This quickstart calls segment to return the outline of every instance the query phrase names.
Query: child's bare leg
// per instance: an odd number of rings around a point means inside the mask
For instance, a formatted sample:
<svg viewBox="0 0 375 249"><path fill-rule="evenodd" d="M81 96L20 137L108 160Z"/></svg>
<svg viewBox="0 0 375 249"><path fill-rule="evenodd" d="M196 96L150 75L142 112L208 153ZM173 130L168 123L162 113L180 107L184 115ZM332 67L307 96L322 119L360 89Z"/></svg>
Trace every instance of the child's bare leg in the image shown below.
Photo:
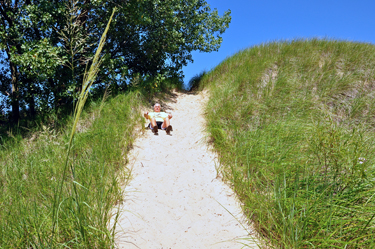
<svg viewBox="0 0 375 249"><path fill-rule="evenodd" d="M155 118L152 118L151 121L151 127L152 125L151 129L152 128L157 125Z"/></svg>
<svg viewBox="0 0 375 249"><path fill-rule="evenodd" d="M163 123L162 128L164 128L164 129L168 127L170 125L170 121L169 118L166 118Z"/></svg>

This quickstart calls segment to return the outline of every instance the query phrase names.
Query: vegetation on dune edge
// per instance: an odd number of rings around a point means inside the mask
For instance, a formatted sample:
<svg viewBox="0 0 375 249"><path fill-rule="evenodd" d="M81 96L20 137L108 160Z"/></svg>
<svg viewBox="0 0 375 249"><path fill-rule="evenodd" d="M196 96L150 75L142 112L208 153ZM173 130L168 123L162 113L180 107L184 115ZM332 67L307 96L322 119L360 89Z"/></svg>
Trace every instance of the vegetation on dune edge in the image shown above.
<svg viewBox="0 0 375 249"><path fill-rule="evenodd" d="M73 117L67 118L67 127L59 131L48 125L43 125L40 131L33 131L26 137L22 137L18 132L13 133L9 132L7 141L1 145L0 154L0 248L113 248L116 216L116 206L123 202L123 184L129 181L131 174L130 170L127 166L127 155L140 131L144 126L144 119L140 113L148 104L150 96L145 92L136 90L114 96L108 95L104 96L105 101L92 100L82 113L82 118L77 124L74 142L69 158L69 162L58 201L57 218L53 214L57 191L60 189L63 172L66 162L66 155L70 138L70 132L74 122ZM161 84L168 88L177 87L167 80Z"/></svg>
<svg viewBox="0 0 375 249"><path fill-rule="evenodd" d="M0 1L1 14L0 37L0 121L0 248L114 248L114 225L110 224L113 208L122 201L120 185L129 180L129 173L125 168L127 154L136 135L137 129L143 121L139 109L154 96L162 97L172 89L182 87L182 67L192 60L192 51L209 52L220 49L222 36L231 21L230 10L225 11L222 16L205 1L175 1L163 2L150 0L140 1L94 1L66 0L54 2L42 0L38 1ZM114 96L108 101L99 102L98 98L106 99L108 91ZM98 34L104 34L97 48ZM84 107L86 100L92 106ZM82 113L85 121L79 120Z"/></svg>
<svg viewBox="0 0 375 249"><path fill-rule="evenodd" d="M209 132L215 149L219 153L224 177L231 183L244 205L244 210L258 232L274 248L375 248L374 154L375 137L374 133L375 121L375 46L363 43L315 39L270 43L246 49L227 59L211 71L201 75L200 86L210 89L210 99L206 108Z"/></svg>
<svg viewBox="0 0 375 249"><path fill-rule="evenodd" d="M101 63L100 55L113 14L100 41L97 51L89 69L85 75L79 100L76 105L74 117L71 121L71 132L61 132L45 127L44 131L34 133L30 139L24 139L10 135L11 139L4 143L0 152L0 157L3 161L0 182L0 208L1 226L0 246L6 248L54 248L58 247L79 248L113 248L116 218L113 209L122 199L122 191L121 184L129 180L129 171L125 170L126 157L135 136L134 129L137 123L142 124L143 119L138 115L143 101L139 92L130 93L118 96L105 103L106 93L102 102L92 102L92 108L91 118L86 118L85 122L79 121L92 84L95 80Z"/></svg>
<svg viewBox="0 0 375 249"><path fill-rule="evenodd" d="M121 185L128 177L130 172L126 170L126 156L135 137L134 128L135 123L140 129L142 120L139 114L142 98L135 93L130 93L111 98L103 104L100 112L100 102L91 102L91 112L86 114L86 118L78 124L77 132L72 150L68 172L63 187L58 208L58 221L56 234L51 242L53 219L53 207L55 191L59 186L65 163L66 145L69 141L69 132L58 133L47 127L42 131L34 133L32 137L26 139L14 138L13 143L9 142L1 148L0 157L2 161L0 201L0 225L1 229L0 244L5 248L22 248L26 247L39 248L47 247L94 248L111 248L113 240L109 225L113 207L122 199ZM69 169L74 162L74 173Z"/></svg>

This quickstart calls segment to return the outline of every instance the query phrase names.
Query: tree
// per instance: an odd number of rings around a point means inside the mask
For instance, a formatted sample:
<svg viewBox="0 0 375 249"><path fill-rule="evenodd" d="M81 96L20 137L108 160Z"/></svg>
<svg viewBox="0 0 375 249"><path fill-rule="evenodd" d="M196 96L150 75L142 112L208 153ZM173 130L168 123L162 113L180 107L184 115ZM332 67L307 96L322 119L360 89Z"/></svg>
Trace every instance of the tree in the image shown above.
<svg viewBox="0 0 375 249"><path fill-rule="evenodd" d="M35 108L56 110L66 103L71 102L79 88L87 61L95 54L95 47L90 45L98 42L97 34L103 33L106 24L114 7L118 7L118 11L112 23L107 38L107 43L103 50L104 54L102 68L95 83L97 86L111 82L116 86L121 84L126 86L133 77L152 78L160 79L164 76L182 77L182 67L192 60L191 52L195 50L209 52L218 50L222 41L221 35L228 27L231 19L229 10L220 17L217 10L212 11L206 1L202 0L77 0L0 0L0 50L6 54L4 66L6 67L0 74L1 85L0 91L12 107L13 120L18 121L20 107L28 107L29 113L35 113Z"/></svg>
<svg viewBox="0 0 375 249"><path fill-rule="evenodd" d="M1 73L2 84L1 93L6 97L12 109L12 120L17 123L20 113L20 107L28 105L33 113L35 110L35 100L42 100L43 96L34 96L35 93L41 92L47 88L44 84L47 77L54 77L57 67L60 63L57 55L59 48L56 44L57 40L52 27L61 23L59 22L62 2L58 1L52 2L48 1L14 0L4 0L0 2L0 46L1 52L5 52L6 56L5 61L3 65L6 69ZM3 85L9 82L8 86Z"/></svg>
<svg viewBox="0 0 375 249"><path fill-rule="evenodd" d="M106 52L110 55L110 59L114 60L119 74L125 70L131 75L138 73L142 75L153 75L162 74L166 72L180 72L182 67L192 60L191 52L195 50L205 52L218 51L222 41L221 35L229 25L231 19L230 15L230 11L225 12L224 16L220 17L216 9L213 13L206 1L196 0L170 0L166 1L160 0L151 0L137 1L129 1L120 8L115 20L114 27L109 35L108 43L106 47ZM118 0L109 2L105 1L94 1L103 8L93 14L100 16L108 15L109 11L113 6L118 5L124 1ZM103 28L96 23L92 23L97 27ZM120 67L126 64L126 68Z"/></svg>

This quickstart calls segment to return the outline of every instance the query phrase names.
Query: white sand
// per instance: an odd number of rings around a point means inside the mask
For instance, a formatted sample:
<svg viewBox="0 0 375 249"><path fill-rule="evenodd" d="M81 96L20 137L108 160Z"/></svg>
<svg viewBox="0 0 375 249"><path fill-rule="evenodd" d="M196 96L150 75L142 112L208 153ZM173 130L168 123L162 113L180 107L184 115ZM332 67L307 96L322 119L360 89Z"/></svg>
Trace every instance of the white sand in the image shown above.
<svg viewBox="0 0 375 249"><path fill-rule="evenodd" d="M117 226L116 245L120 248L140 248L144 249L163 248L244 248L243 242L253 248L259 248L249 238L253 232L244 220L240 206L232 190L222 182L216 171L217 161L216 155L208 149L204 138L204 119L201 108L207 100L206 94L188 94L176 93L176 99L163 105L164 110L173 115L171 122L173 127L172 136L168 136L164 131L160 131L158 136L153 135L150 130L145 130L145 134L136 140L134 147L130 154L130 164L133 168L133 178L125 189L124 202L121 207L121 215Z"/></svg>

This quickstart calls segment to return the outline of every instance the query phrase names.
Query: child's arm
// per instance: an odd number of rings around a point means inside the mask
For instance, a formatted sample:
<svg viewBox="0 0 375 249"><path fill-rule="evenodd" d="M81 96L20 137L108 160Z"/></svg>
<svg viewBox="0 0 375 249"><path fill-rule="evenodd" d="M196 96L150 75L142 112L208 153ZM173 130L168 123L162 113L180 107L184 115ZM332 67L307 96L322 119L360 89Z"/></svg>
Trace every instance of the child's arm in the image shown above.
<svg viewBox="0 0 375 249"><path fill-rule="evenodd" d="M168 114L164 112L163 116L163 120L167 119L165 118L171 119L172 117L172 115L170 114Z"/></svg>

